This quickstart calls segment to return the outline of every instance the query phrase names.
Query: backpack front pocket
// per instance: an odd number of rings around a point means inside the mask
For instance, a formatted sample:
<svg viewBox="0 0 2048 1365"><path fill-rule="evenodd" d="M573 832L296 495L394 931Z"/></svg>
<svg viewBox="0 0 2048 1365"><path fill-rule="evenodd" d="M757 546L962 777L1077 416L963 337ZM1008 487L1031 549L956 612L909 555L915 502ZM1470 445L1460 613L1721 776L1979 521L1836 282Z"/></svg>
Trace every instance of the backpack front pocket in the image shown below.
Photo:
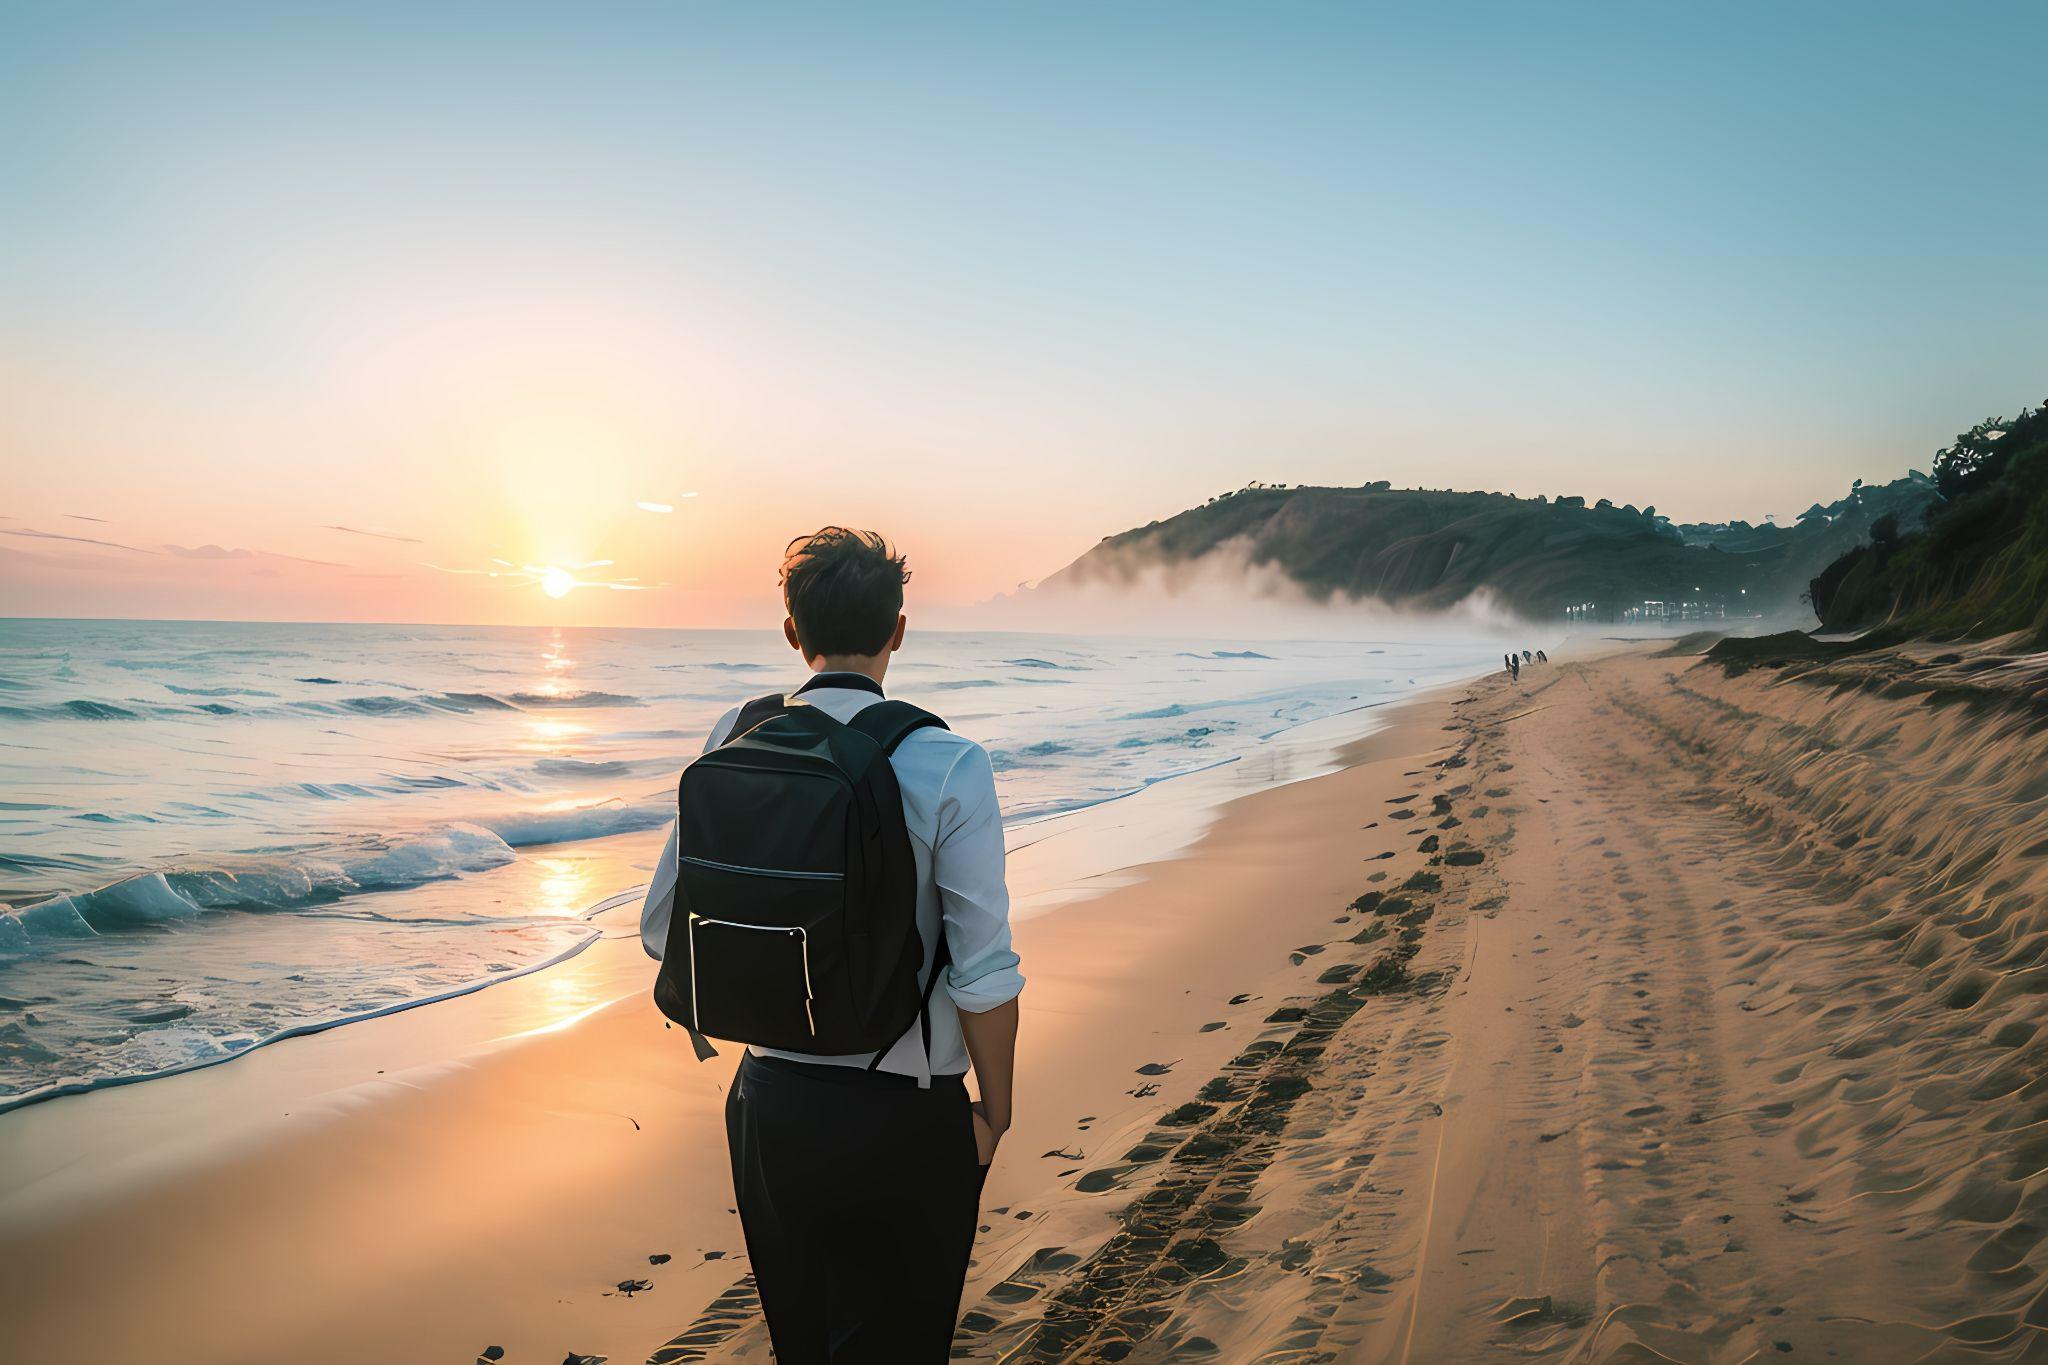
<svg viewBox="0 0 2048 1365"><path fill-rule="evenodd" d="M689 921L690 976L696 1029L708 1035L800 1052L815 1045L816 1023L807 931L800 927L758 926L691 915Z"/></svg>

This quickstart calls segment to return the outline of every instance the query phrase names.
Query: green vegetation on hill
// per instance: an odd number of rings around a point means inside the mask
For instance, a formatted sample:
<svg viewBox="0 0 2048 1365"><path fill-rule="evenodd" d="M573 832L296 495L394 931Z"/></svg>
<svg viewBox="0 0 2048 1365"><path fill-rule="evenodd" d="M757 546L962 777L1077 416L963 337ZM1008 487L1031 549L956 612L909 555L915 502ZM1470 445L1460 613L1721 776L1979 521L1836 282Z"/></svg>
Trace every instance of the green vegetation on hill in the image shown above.
<svg viewBox="0 0 2048 1365"><path fill-rule="evenodd" d="M1885 518L1871 528L1870 543L1848 551L1814 578L1809 594L1826 630L1841 631L1887 626L1886 636L1979 637L2025 630L2048 636L2048 406L2022 411L2016 419L1981 422L1935 456L1935 481L1942 499L1919 530Z"/></svg>
<svg viewBox="0 0 2048 1365"><path fill-rule="evenodd" d="M1276 566L1315 598L1368 597L1421 609L1445 609L1483 589L1512 609L1537 618L1560 616L1568 606L1595 603L1594 619L1613 620L1620 609L1648 600L1705 600L1736 614L1801 611L1808 582L1819 569L1868 537L1873 523L1886 516L1910 525L1934 496L1932 481L1918 474L1879 488L1858 487L1832 506L1809 509L1794 527L1730 523L1676 526L1654 511L1571 497L1525 499L1503 494L1393 489L1383 482L1356 488L1247 488L1144 527L1110 537L1046 582L1046 588L1094 583L1130 583L1160 571L1168 576L1219 550L1241 551L1254 566Z"/></svg>

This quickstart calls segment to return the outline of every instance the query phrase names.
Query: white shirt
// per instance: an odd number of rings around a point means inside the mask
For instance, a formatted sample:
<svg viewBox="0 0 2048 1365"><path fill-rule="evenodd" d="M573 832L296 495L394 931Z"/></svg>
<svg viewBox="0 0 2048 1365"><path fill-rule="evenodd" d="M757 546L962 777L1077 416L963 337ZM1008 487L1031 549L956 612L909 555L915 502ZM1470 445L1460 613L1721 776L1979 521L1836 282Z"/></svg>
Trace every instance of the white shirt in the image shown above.
<svg viewBox="0 0 2048 1365"><path fill-rule="evenodd" d="M885 1053L878 1069L929 1081L929 1076L965 1073L969 1060L955 1008L980 1014L1017 998L1024 984L1010 934L1003 834L989 757L981 746L949 731L927 726L905 737L892 756L915 860L918 881L917 924L924 951L919 987L929 979L942 922L951 954L945 977L932 994L930 1069L916 1021ZM640 934L647 954L659 960L667 943L677 877L678 837L672 824L643 907ZM843 722L883 697L865 677L822 673L803 693L803 700ZM867 1067L873 1053L829 1057L754 1047L754 1052L814 1063ZM707 736L704 753L716 748L728 738L740 712L737 706L725 713ZM860 680L847 686L830 685L841 676Z"/></svg>

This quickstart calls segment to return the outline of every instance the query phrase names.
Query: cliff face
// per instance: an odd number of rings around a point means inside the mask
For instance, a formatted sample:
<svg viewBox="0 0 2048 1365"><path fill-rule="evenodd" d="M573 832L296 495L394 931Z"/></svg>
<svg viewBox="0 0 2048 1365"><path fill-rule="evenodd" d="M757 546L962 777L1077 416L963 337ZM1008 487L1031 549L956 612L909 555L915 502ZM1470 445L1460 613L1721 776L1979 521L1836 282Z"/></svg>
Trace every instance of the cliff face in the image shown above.
<svg viewBox="0 0 2048 1365"><path fill-rule="evenodd" d="M1800 611L1809 578L1867 535L1878 490L1859 490L1831 508L1813 508L1797 527L1675 526L1646 509L1585 504L1583 498L1525 499L1502 494L1397 490L1378 484L1357 488L1249 488L1138 529L1110 537L1046 582L1045 587L1132 583L1141 576L1173 573L1225 548L1247 555L1252 566L1277 568L1315 598L1367 597L1419 609L1445 609L1483 589L1512 610L1537 618L1559 616L1568 606L1594 602L1600 615L1644 600L1720 602L1732 613Z"/></svg>

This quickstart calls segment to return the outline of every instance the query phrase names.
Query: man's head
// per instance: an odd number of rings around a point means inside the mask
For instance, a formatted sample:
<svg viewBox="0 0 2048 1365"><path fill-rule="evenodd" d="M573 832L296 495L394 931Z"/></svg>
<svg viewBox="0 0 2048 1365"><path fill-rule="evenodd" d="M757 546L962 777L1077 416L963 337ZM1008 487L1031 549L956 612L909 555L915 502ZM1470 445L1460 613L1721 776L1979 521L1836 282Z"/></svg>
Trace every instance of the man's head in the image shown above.
<svg viewBox="0 0 2048 1365"><path fill-rule="evenodd" d="M886 656L901 645L904 631L903 586L910 576L903 559L879 535L832 525L790 542L780 573L787 614L785 637L811 663L868 671L858 661L886 662Z"/></svg>

